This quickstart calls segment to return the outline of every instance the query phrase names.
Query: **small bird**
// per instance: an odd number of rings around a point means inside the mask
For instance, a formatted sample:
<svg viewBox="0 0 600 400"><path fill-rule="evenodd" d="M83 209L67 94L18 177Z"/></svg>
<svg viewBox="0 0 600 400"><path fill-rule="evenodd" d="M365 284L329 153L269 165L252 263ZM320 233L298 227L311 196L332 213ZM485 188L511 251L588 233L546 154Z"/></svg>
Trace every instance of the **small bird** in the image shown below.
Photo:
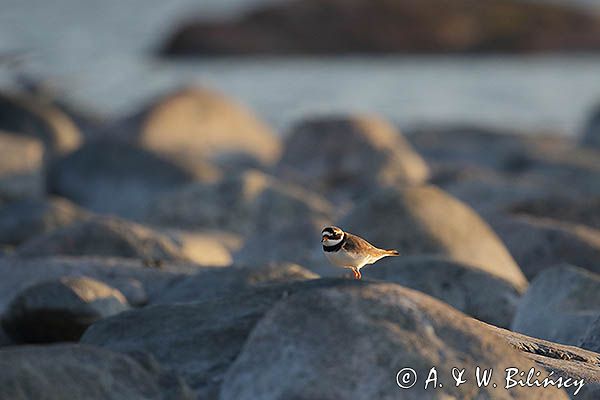
<svg viewBox="0 0 600 400"><path fill-rule="evenodd" d="M368 264L372 264L385 257L392 256L399 256L399 252L395 250L385 250L376 247L360 237L344 231L338 227L332 226L327 226L322 231L322 240L323 250L331 263L337 266L345 268L352 269L355 279L361 279L362 275L359 269Z"/></svg>

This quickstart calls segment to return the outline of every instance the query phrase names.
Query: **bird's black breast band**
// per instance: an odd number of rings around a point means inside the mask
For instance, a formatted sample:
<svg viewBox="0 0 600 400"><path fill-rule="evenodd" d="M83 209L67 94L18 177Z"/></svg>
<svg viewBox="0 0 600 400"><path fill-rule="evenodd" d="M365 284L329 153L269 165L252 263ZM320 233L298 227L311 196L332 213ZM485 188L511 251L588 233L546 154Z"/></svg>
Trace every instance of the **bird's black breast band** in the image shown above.
<svg viewBox="0 0 600 400"><path fill-rule="evenodd" d="M323 245L323 250L326 252L335 252L340 250L344 244L346 240L346 234L344 233L341 241L337 244L333 246L327 246Z"/></svg>

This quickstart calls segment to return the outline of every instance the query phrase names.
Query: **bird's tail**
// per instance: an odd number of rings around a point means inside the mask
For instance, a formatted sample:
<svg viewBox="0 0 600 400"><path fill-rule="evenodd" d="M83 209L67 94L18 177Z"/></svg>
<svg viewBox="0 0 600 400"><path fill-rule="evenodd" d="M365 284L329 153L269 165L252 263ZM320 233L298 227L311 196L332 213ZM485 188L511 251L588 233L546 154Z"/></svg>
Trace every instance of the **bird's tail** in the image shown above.
<svg viewBox="0 0 600 400"><path fill-rule="evenodd" d="M386 256L398 256L401 254L396 250L385 250Z"/></svg>

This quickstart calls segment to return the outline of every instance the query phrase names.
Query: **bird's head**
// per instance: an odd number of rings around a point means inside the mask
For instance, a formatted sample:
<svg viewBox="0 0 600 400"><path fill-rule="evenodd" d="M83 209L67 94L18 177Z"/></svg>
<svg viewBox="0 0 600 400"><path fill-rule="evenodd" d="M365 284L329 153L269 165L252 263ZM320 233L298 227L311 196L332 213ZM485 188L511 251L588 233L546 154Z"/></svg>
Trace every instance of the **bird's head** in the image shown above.
<svg viewBox="0 0 600 400"><path fill-rule="evenodd" d="M326 226L322 231L322 239L321 241L324 246L334 246L338 244L342 240L344 235L344 231L338 227L332 226Z"/></svg>

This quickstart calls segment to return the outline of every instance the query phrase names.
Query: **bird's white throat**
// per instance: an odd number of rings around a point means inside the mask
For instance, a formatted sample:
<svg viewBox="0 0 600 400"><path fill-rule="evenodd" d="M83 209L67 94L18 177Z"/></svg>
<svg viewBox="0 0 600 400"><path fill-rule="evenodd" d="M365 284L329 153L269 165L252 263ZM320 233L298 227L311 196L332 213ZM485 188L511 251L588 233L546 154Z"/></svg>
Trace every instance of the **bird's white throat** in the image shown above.
<svg viewBox="0 0 600 400"><path fill-rule="evenodd" d="M343 237L342 237L338 239L326 239L323 241L323 245L326 247L330 247L338 245L343 239Z"/></svg>

